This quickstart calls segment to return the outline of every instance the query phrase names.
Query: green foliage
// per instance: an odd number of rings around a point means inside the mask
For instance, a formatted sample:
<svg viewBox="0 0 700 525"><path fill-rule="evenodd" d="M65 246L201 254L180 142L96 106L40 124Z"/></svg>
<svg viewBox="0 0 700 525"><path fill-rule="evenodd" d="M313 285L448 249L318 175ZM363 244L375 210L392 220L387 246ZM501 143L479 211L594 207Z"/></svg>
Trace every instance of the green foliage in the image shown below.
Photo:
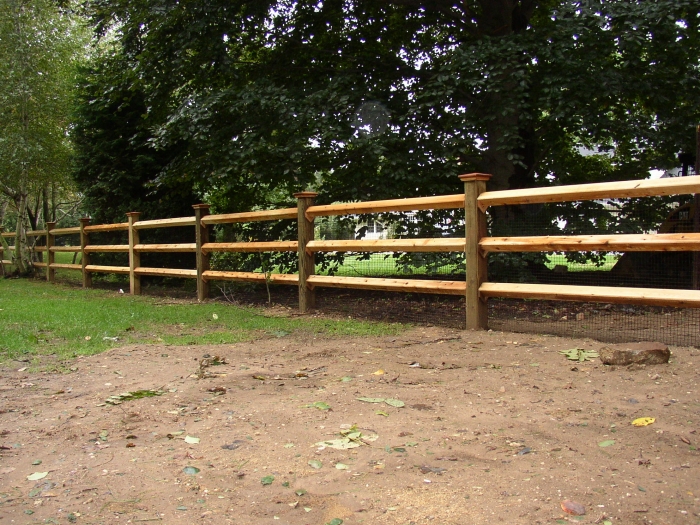
<svg viewBox="0 0 700 525"><path fill-rule="evenodd" d="M74 69L80 46L80 31L73 19L56 8L55 4L47 0L22 1L18 0L0 0L0 182L3 192L12 196L21 186L65 179L68 173L70 143L67 136L71 91L74 78Z"/></svg>
<svg viewBox="0 0 700 525"><path fill-rule="evenodd" d="M50 0L0 0L0 224L12 225L16 231L14 257L19 272L28 274L31 269L30 243L25 231L37 228L39 214L45 221L57 219L58 199L69 195L67 190L71 150L69 135L70 125L70 108L76 63L82 58L86 32L72 13L60 9ZM70 215L74 209L61 210L62 215Z"/></svg>
<svg viewBox="0 0 700 525"><path fill-rule="evenodd" d="M0 334L0 361L29 355L55 353L62 357L98 353L116 345L133 343L160 342L179 345L231 343L254 339L256 335L268 331L278 331L305 333L324 333L330 335L365 335L394 334L401 330L399 325L362 322L351 320L336 321L316 318L300 320L266 317L254 309L246 309L219 303L171 304L154 297L121 295L97 290L83 290L23 280L1 279L0 284L0 325L4 326Z"/></svg>
<svg viewBox="0 0 700 525"><path fill-rule="evenodd" d="M651 168L671 168L680 151L692 151L695 125L700 119L700 33L700 6L695 0L623 1L542 1L488 2L484 0L444 1L301 0L294 2L97 0L86 3L97 34L110 43L85 82L81 110L89 116L82 124L84 160L94 162L80 180L103 191L110 191L114 163L143 161L146 165L120 168L121 192L133 187L163 195L195 193L222 212L280 206L298 189L316 189L320 203L453 193L459 190L456 174L475 171L492 173L491 189L644 178ZM581 231L580 207L565 205L537 217L540 233ZM521 208L499 211L491 220L494 233L531 216ZM587 211L602 222L612 220L594 204ZM96 128L113 137L104 144L91 135Z"/></svg>

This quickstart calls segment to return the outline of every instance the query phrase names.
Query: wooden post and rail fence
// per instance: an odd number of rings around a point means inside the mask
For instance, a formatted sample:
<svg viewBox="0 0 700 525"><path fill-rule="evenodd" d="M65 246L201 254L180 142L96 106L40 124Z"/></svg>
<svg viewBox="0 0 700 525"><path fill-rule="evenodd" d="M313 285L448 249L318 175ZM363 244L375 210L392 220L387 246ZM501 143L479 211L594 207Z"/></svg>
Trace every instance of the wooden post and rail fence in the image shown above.
<svg viewBox="0 0 700 525"><path fill-rule="evenodd" d="M84 288L91 287L93 273L129 274L131 294L141 294L141 276L178 277L196 279L198 300L208 298L210 281L257 282L297 286L299 290L299 308L303 313L315 307L315 287L327 287L437 294L460 295L466 297L466 328L487 329L487 301L491 297L596 302L674 307L700 307L700 290L504 283L488 282L487 256L493 252L668 251L700 251L700 233L487 237L486 212L489 207L609 199L636 198L700 193L700 176L651 180L616 182L486 192L490 175L475 173L460 176L465 192L452 195L321 205L314 205L315 192L296 193L297 208L211 215L207 204L194 205L194 217L148 220L140 220L140 212L127 213L127 223L90 225L90 219L81 219L79 227L55 229L55 223L47 223L46 229L28 232L28 236L46 236L46 245L34 249L48 252L44 262L35 262L35 267L46 268L47 281L54 282L56 269L81 271ZM316 217L456 208L465 209L465 238L427 238L364 240L314 240L314 222ZM315 257L316 252L463 252L466 258L466 281L373 278L315 275ZM299 274L223 271L210 270L210 254L216 252L298 252ZM298 223L298 241L232 242L210 242L210 228L214 225L295 218ZM179 269L142 267L140 254L147 252L188 252L196 254L196 269ZM176 244L141 244L140 230L167 227L195 227L195 242ZM107 266L90 264L92 253L128 253L129 266ZM128 244L110 245L91 244L90 235L94 233L128 231ZM54 261L56 252L76 252L82 255L81 264L59 264ZM55 237L64 235L80 235L79 246L56 246ZM13 238L15 233L2 233L2 237ZM9 265L12 261L3 258L2 265Z"/></svg>

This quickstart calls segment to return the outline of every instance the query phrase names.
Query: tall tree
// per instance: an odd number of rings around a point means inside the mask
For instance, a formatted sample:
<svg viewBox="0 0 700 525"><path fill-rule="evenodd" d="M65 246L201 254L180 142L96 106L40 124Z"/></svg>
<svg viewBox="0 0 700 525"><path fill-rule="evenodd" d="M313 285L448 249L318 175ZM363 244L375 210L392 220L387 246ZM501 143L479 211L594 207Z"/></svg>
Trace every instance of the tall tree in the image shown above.
<svg viewBox="0 0 700 525"><path fill-rule="evenodd" d="M144 146L175 152L156 169L155 184L183 184L230 210L273 202L301 187L317 187L322 202L444 193L455 190L454 174L469 171L492 172L491 189L645 177L649 169L671 167L677 153L691 145L693 124L700 118L700 31L700 6L695 0L660 0L653 2L586 0L312 0L248 1L104 0L89 3L98 34L117 35L121 51L130 61L121 74L132 92L142 92L149 130L153 133Z"/></svg>
<svg viewBox="0 0 700 525"><path fill-rule="evenodd" d="M0 191L8 198L16 213L15 261L21 273L28 273L31 267L26 231L35 226L42 199L47 203L51 186L68 182L71 145L68 135L70 119L70 105L76 59L81 53L80 28L70 14L58 8L56 4L48 0L0 0Z"/></svg>

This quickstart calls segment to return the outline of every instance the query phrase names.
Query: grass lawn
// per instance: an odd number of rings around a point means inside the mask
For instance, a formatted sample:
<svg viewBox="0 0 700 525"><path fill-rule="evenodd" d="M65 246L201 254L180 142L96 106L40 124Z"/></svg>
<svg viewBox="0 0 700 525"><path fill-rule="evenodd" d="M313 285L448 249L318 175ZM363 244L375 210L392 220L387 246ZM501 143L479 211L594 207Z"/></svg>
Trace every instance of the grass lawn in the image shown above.
<svg viewBox="0 0 700 525"><path fill-rule="evenodd" d="M133 343L155 343L180 345L232 343L268 336L281 337L291 332L314 334L348 335L357 336L395 334L403 330L403 325L317 318L311 317L297 318L267 317L260 311L217 302L199 303L158 297L136 296L100 290L87 290L26 279L0 279L0 361L41 354L55 354L60 357L94 354L115 346Z"/></svg>

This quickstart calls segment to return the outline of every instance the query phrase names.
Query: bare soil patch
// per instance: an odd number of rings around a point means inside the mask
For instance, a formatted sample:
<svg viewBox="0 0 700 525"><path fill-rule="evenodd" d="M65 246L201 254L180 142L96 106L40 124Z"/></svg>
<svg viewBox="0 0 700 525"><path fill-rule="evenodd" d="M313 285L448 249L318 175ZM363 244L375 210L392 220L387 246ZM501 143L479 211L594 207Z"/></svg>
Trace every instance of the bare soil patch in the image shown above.
<svg viewBox="0 0 700 525"><path fill-rule="evenodd" d="M236 345L178 347L161 345L128 346L61 364L66 373L29 372L21 362L0 370L0 523L115 523L324 525L330 523L404 524L581 523L667 524L700 523L700 475L698 470L700 350L675 346L670 364L644 367L607 367L598 362L570 362L558 352L576 347L595 351L604 344L591 340L429 327L413 329L398 336L372 338L306 339L291 333ZM164 391L160 396L125 401L118 405L104 403L110 396L144 389ZM361 432L356 448L339 450L317 443L339 439L352 431ZM564 514L559 504L566 499L585 505L585 516ZM199 369L204 356L225 358L226 364ZM644 416L657 418L649 427L635 427L630 422ZM371 403L357 398L375 398L396 401ZM28 475L47 472L45 477L30 482Z"/></svg>

